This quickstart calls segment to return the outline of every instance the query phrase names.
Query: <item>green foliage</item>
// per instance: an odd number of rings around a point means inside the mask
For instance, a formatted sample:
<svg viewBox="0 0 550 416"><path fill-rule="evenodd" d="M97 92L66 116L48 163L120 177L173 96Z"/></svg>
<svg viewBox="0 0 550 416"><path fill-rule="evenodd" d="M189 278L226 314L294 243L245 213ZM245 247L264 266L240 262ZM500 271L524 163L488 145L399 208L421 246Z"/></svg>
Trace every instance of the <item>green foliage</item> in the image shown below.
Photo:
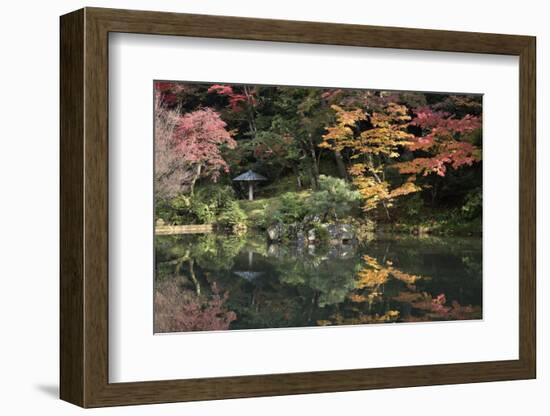
<svg viewBox="0 0 550 416"><path fill-rule="evenodd" d="M208 234L198 236L195 241L187 244L191 251L199 266L207 268L214 271L224 270L228 270L233 267L235 258L244 245L245 241L241 236Z"/></svg>
<svg viewBox="0 0 550 416"><path fill-rule="evenodd" d="M357 208L361 197L359 192L353 189L349 183L342 179L324 175L320 175L319 180L319 188L317 192L312 193L308 201L309 209L312 214L319 214L337 219L349 214L355 208Z"/></svg>
<svg viewBox="0 0 550 416"><path fill-rule="evenodd" d="M288 176L282 177L266 185L262 185L259 191L259 195L268 197L279 196L287 192L299 192L302 190L298 188L296 178L293 174ZM302 178L302 184L303 188L311 187L311 184L307 178Z"/></svg>
<svg viewBox="0 0 550 416"><path fill-rule="evenodd" d="M250 228L254 228L265 229L270 225L270 221L268 215L267 208L275 203L279 198L266 198L264 199L256 199L252 201L246 200L240 200L239 203L240 207L246 215L247 226Z"/></svg>
<svg viewBox="0 0 550 416"><path fill-rule="evenodd" d="M400 204L396 212L395 220L392 224L387 224L392 231L410 233L415 235L462 236L480 235L482 231L482 188L476 187L464 195L450 195L446 206L438 207L423 199L419 193L405 197ZM438 189L442 192L451 192L442 186ZM452 175L448 175L452 180L456 180Z"/></svg>
<svg viewBox="0 0 550 416"><path fill-rule="evenodd" d="M195 194L194 198L212 207L223 208L232 203L235 199L235 194L232 186L211 184L209 185L203 185Z"/></svg>
<svg viewBox="0 0 550 416"><path fill-rule="evenodd" d="M276 206L268 207L268 217L271 218L271 222L280 222L288 224L301 221L309 213L307 193L297 193L287 192L280 197L280 202Z"/></svg>
<svg viewBox="0 0 550 416"><path fill-rule="evenodd" d="M466 219L473 219L481 216L482 212L482 193L480 188L471 191L466 195L465 202L461 209L462 216Z"/></svg>
<svg viewBox="0 0 550 416"><path fill-rule="evenodd" d="M319 223L314 223L313 226L315 233L316 240L321 243L325 243L329 241L330 235L326 227Z"/></svg>
<svg viewBox="0 0 550 416"><path fill-rule="evenodd" d="M296 148L296 144L291 135L285 130L273 126L279 117L274 115L272 127L268 130L257 131L252 139L244 143L242 151L253 155L257 162L261 163L262 170L270 176L279 177L285 169L291 169L293 165L297 163L299 154Z"/></svg>
<svg viewBox="0 0 550 416"><path fill-rule="evenodd" d="M403 204L404 210L408 217L416 217L421 213L424 206L424 201L419 193L415 193L406 197Z"/></svg>
<svg viewBox="0 0 550 416"><path fill-rule="evenodd" d="M232 201L226 205L218 216L216 221L219 226L226 228L231 228L238 225L244 224L247 218L246 214L240 207L237 201Z"/></svg>
<svg viewBox="0 0 550 416"><path fill-rule="evenodd" d="M276 222L290 224L303 221L307 215L327 217L325 219L341 219L347 215L351 214L354 209L359 209L360 196L359 192L353 189L351 184L342 179L320 174L318 191L312 192L284 192L282 196L240 204L248 207L249 219L254 215L254 221L251 225L262 229Z"/></svg>
<svg viewBox="0 0 550 416"><path fill-rule="evenodd" d="M277 267L282 272L280 278L282 282L290 286L294 286L298 290L303 293L318 293L318 299L317 301L319 306L323 307L336 304L343 302L346 296L355 287L355 275L360 266L360 261L342 261L333 258L329 259L324 252L325 256L321 255L315 256L305 256L297 258L291 255L282 257L278 259Z"/></svg>
<svg viewBox="0 0 550 416"><path fill-rule="evenodd" d="M218 207L214 204L203 201L198 198L193 198L189 208L189 214L195 217L198 223L203 224L213 223L216 215L216 211Z"/></svg>
<svg viewBox="0 0 550 416"><path fill-rule="evenodd" d="M433 211L424 209L421 214L416 217L405 217L392 225L392 231L408 233L416 235L459 236L481 235L482 231L481 215L470 219L464 217L460 209L452 209Z"/></svg>
<svg viewBox="0 0 550 416"><path fill-rule="evenodd" d="M174 198L157 200L156 207L156 218L160 219L169 224L184 224L191 220L190 216L191 198L184 194L177 194Z"/></svg>
<svg viewBox="0 0 550 416"><path fill-rule="evenodd" d="M246 214L241 210L237 201L236 201L233 189L229 186L213 185L204 185L192 196L184 194L180 194L169 200L158 201L156 207L156 213L157 217L162 219L169 224L209 224L218 222L223 226L233 226L239 224L244 223L246 219Z"/></svg>

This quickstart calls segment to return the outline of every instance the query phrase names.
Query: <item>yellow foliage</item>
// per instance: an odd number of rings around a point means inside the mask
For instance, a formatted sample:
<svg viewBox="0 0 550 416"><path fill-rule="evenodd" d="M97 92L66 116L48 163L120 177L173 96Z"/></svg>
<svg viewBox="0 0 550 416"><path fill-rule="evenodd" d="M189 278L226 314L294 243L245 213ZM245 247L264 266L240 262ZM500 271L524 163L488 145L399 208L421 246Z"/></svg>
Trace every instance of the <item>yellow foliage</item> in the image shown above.
<svg viewBox="0 0 550 416"><path fill-rule="evenodd" d="M390 198L389 184L385 181L379 182L373 177L367 176L363 175L357 176L353 179L353 183L357 186L359 192L364 202L363 207L363 211L369 211L375 208L383 201L388 201Z"/></svg>
<svg viewBox="0 0 550 416"><path fill-rule="evenodd" d="M379 270L381 267L376 259L370 256L364 254L363 259L367 265L375 269Z"/></svg>
<svg viewBox="0 0 550 416"><path fill-rule="evenodd" d="M413 284L423 277L406 273L405 273L393 267L392 261L387 261L385 266L381 265L377 260L372 257L365 255L363 259L366 265L357 275L356 287L357 289L377 287L387 282L392 277L407 284Z"/></svg>
<svg viewBox="0 0 550 416"><path fill-rule="evenodd" d="M352 302L359 303L363 303L368 301L369 300L368 296L352 293L349 297L349 298Z"/></svg>
<svg viewBox="0 0 550 416"><path fill-rule="evenodd" d="M392 268L391 273L393 277L404 282L405 283L409 284L413 284L421 278L420 276L409 274L403 272Z"/></svg>
<svg viewBox="0 0 550 416"><path fill-rule="evenodd" d="M412 182L405 182L403 185L394 189L390 192L390 198L394 198L416 192L420 191L421 189L420 187Z"/></svg>
<svg viewBox="0 0 550 416"><path fill-rule="evenodd" d="M336 325L348 325L363 324L382 323L395 322L399 317L399 311L394 310L390 310L382 315L377 314L371 315L361 315L356 317L348 318L344 318L342 315L338 314L331 316L331 321L321 321L324 322L331 322L325 325L335 324Z"/></svg>
<svg viewBox="0 0 550 416"><path fill-rule="evenodd" d="M334 104L331 108L336 112L336 123L326 128L327 133L323 137L323 142L318 146L328 149L338 151L345 149L351 150L351 159L356 161L349 169L350 175L354 177L353 181L360 193L364 202L363 207L364 211L370 211L382 203L387 208L392 206L393 199L421 190L413 183L414 177L403 185L392 190L388 182L381 178L387 159L394 159L400 156L400 148L410 144L414 136L407 132L410 117L405 106L390 102L380 111L369 114L362 109L346 110ZM369 120L372 127L359 132L358 121Z"/></svg>
<svg viewBox="0 0 550 416"><path fill-rule="evenodd" d="M336 105L332 105L331 107L336 113L336 117L337 121L336 125L332 126L326 128L327 132L323 137L323 141L318 147L327 148L333 150L340 150L353 145L354 139L354 133L353 129L358 121L366 119L366 115L363 110L358 109L347 111Z"/></svg>
<svg viewBox="0 0 550 416"><path fill-rule="evenodd" d="M389 280L390 275L388 270L385 269L381 270L374 270L366 268L358 272L358 279L356 283L356 288L360 289L365 288L371 288L376 287L385 283Z"/></svg>

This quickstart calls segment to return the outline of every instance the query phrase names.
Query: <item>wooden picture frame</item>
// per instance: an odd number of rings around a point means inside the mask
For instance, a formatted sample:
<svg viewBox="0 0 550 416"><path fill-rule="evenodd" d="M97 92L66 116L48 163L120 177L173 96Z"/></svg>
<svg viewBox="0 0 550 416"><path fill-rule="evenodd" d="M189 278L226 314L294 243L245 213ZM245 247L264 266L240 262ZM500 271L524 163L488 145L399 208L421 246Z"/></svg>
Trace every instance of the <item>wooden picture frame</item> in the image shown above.
<svg viewBox="0 0 550 416"><path fill-rule="evenodd" d="M61 16L61 36L61 153L60 340L60 395L62 399L83 407L93 407L342 391L536 378L536 299L535 254L536 250L535 129L536 94L535 85L535 37L306 22L91 8L86 8ZM520 171L519 336L519 359L515 360L281 374L125 383L109 383L108 372L108 36L110 32L305 43L509 55L519 56Z"/></svg>

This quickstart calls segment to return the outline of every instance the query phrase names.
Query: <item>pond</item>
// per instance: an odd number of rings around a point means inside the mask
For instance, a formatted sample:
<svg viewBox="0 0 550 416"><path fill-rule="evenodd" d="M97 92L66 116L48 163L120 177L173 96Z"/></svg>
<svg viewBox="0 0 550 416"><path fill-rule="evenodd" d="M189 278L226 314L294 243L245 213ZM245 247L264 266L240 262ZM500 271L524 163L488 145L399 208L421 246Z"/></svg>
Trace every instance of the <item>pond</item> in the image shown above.
<svg viewBox="0 0 550 416"><path fill-rule="evenodd" d="M292 242L285 244L269 244L264 234L249 233L243 237L215 234L156 236L155 259L155 332L177 332L295 327L477 319L482 318L482 237L417 237L405 235L377 235L361 243L333 246L299 246Z"/></svg>

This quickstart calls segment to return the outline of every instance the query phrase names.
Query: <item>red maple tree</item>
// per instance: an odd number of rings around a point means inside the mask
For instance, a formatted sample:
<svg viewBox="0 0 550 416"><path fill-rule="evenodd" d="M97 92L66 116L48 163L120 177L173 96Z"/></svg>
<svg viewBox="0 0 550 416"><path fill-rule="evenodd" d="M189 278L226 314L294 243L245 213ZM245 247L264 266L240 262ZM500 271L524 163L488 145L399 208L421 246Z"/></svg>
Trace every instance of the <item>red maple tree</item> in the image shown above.
<svg viewBox="0 0 550 416"><path fill-rule="evenodd" d="M423 155L410 161L398 163L396 166L402 174L421 174L425 176L434 173L440 176L445 176L448 167L455 169L465 165L469 166L480 160L480 149L468 141L464 139L466 135L470 134L481 127L481 121L479 117L468 114L461 118L455 118L452 114L442 111L435 111L427 106L415 109L415 117L411 120L410 125L418 127L422 133L412 138L407 146L412 151L421 151Z"/></svg>
<svg viewBox="0 0 550 416"><path fill-rule="evenodd" d="M208 89L208 93L216 93L223 96L227 96L229 99L229 105L233 111L237 112L241 110L244 104L254 105L255 101L254 95L244 86L244 94L236 93L231 86L225 85L215 84Z"/></svg>
<svg viewBox="0 0 550 416"><path fill-rule="evenodd" d="M235 148L237 143L226 129L226 124L221 118L218 113L209 108L205 108L189 113L184 114L180 119L174 132L173 139L174 150L181 158L182 162L194 168L194 174L190 184L190 189L192 194L195 183L199 177L208 177L214 181L218 179L221 171L228 172L229 166L222 156L222 147Z"/></svg>

